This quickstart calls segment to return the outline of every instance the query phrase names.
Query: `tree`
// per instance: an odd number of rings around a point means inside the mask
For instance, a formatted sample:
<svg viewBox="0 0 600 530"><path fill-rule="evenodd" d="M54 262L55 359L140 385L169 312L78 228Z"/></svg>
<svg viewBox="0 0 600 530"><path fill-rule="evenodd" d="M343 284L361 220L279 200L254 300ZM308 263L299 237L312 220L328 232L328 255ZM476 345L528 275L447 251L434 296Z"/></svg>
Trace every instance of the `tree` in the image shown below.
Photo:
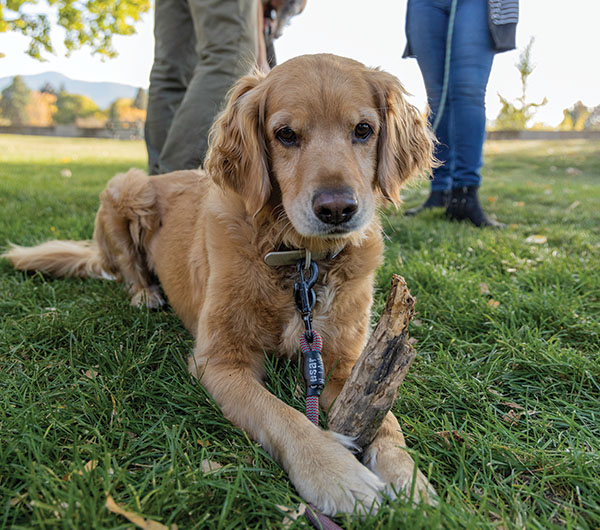
<svg viewBox="0 0 600 530"><path fill-rule="evenodd" d="M503 130L522 130L527 128L527 124L533 117L538 108L548 103L546 98L540 103L527 102L527 82L535 67L531 59L531 51L534 41L533 36L526 47L521 53L519 58L519 62L515 65L520 73L521 83L521 96L516 99L517 104L512 103L498 93L502 106L495 123L495 128Z"/></svg>
<svg viewBox="0 0 600 530"><path fill-rule="evenodd" d="M29 103L27 106L27 123L32 126L47 127L53 125L53 115L57 112L56 104L57 96L48 92L36 91L32 91Z"/></svg>
<svg viewBox="0 0 600 530"><path fill-rule="evenodd" d="M146 110L147 106L148 97L146 92L143 88L139 88L134 99L132 106L137 109Z"/></svg>
<svg viewBox="0 0 600 530"><path fill-rule="evenodd" d="M135 33L135 25L150 8L150 0L48 0L47 13L30 14L32 6L38 6L38 0L0 0L0 33L10 31L20 32L31 40L27 53L34 58L42 59L41 52L54 53L54 48L50 35L50 19L56 19L58 26L65 30L64 44L67 50L67 54L84 46L89 46L94 54L112 58L117 55L112 44L112 35L130 35Z"/></svg>
<svg viewBox="0 0 600 530"><path fill-rule="evenodd" d="M50 82L46 81L39 90L42 93L50 94L56 96L58 96L58 92L59 93L56 89Z"/></svg>
<svg viewBox="0 0 600 530"><path fill-rule="evenodd" d="M30 90L24 82L21 76L15 76L11 84L2 91L2 97L0 101L0 109L4 118L10 120L12 125L23 125L27 123L27 112L26 108L30 98Z"/></svg>
<svg viewBox="0 0 600 530"><path fill-rule="evenodd" d="M61 89L56 101L56 111L53 116L54 120L57 124L73 124L78 117L85 118L91 116L99 110L96 104L88 97L81 95L67 93L64 89Z"/></svg>
<svg viewBox="0 0 600 530"><path fill-rule="evenodd" d="M113 123L122 122L144 122L146 117L146 111L135 106L134 101L130 98L117 98L110 106L108 111L109 121Z"/></svg>
<svg viewBox="0 0 600 530"><path fill-rule="evenodd" d="M584 129L591 110L580 101L577 101L571 108L563 110L563 120L559 125L559 130L569 130L580 131Z"/></svg>
<svg viewBox="0 0 600 530"><path fill-rule="evenodd" d="M597 107L592 108L586 121L585 125L585 129L592 130L600 130L600 105L595 106Z"/></svg>

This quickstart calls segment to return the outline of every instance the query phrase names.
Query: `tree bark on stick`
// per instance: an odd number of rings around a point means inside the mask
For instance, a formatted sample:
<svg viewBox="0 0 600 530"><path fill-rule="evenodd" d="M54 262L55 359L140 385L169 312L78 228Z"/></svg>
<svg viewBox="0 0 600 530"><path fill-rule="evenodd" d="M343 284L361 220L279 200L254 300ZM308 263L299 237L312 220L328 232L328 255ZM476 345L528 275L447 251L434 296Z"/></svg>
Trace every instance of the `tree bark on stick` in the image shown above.
<svg viewBox="0 0 600 530"><path fill-rule="evenodd" d="M329 429L355 438L356 444L363 450L367 448L373 440L385 416L397 399L398 389L416 355L416 351L408 342L408 327L414 313L415 298L411 296L404 278L398 275L393 275L391 289L384 309L378 323L370 337L366 346L353 368L349 377L329 412L328 419Z"/></svg>

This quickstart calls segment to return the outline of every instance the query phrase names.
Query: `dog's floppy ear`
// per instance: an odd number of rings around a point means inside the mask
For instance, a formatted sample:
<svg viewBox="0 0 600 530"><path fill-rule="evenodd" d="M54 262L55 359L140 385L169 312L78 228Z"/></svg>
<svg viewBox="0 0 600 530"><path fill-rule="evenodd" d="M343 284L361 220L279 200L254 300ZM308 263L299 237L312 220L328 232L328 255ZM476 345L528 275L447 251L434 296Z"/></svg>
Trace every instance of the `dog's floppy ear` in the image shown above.
<svg viewBox="0 0 600 530"><path fill-rule="evenodd" d="M384 197L397 206L400 202L400 191L402 183L409 178L418 174L430 174L436 163L433 154L435 139L427 124L426 119L420 115L419 110L405 100L406 92L397 78L390 74L374 69L369 71L370 79L382 121L378 142L378 150L377 183Z"/></svg>
<svg viewBox="0 0 600 530"><path fill-rule="evenodd" d="M217 118L210 132L209 148L204 164L206 170L220 187L231 189L244 199L249 214L256 214L264 206L271 192L268 165L266 143L264 137L264 104L263 91L260 86L263 77L258 73L242 77L229 92L226 107Z"/></svg>

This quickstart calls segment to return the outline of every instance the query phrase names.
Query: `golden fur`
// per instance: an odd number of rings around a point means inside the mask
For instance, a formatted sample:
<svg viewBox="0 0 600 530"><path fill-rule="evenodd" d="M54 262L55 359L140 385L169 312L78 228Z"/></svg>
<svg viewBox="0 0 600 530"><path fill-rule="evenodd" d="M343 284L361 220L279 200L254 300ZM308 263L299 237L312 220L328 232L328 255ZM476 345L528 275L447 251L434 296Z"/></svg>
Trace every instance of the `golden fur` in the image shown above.
<svg viewBox="0 0 600 530"><path fill-rule="evenodd" d="M334 260L320 262L314 325L324 339L323 361L330 378L320 400L326 410L338 394L365 343L368 332L374 274L382 259L383 242L375 209L386 201L398 204L402 182L411 176L432 169L432 140L424 119L405 99L405 92L395 77L348 59L325 55L298 57L273 69L269 76L250 75L241 79L231 91L228 103L214 125L204 171L180 171L150 178L137 169L115 176L103 190L92 242L49 242L31 249L13 247L6 255L19 270L37 269L51 274L99 277L113 275L128 285L134 303L154 307L163 303L156 278L179 317L196 339L189 367L236 426L244 429L282 464L301 496L327 513L352 512L357 502L365 508L380 500L382 491L409 490L415 477L414 499L431 496L432 489L404 449L405 442L396 419L390 412L361 463L349 452L350 441L331 432L317 428L301 413L270 394L262 384L265 354L295 357L303 326L293 302L293 267L268 267L263 260L264 254L282 247L343 251ZM334 229L317 219L310 202L321 189L352 189L359 205L352 221ZM353 141L353 131L358 122L367 122L374 133L366 141ZM284 145L277 135L283 126L291 128L297 135L297 145Z"/></svg>

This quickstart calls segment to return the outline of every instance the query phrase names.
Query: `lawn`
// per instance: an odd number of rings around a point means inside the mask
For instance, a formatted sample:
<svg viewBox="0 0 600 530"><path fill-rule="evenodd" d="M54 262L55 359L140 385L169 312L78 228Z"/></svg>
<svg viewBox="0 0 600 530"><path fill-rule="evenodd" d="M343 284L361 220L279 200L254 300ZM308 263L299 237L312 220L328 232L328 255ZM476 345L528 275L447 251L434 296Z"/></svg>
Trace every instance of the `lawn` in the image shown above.
<svg viewBox="0 0 600 530"><path fill-rule="evenodd" d="M364 522L347 516L336 519L345 528L376 529L417 528L600 528L600 141L488 143L481 196L487 210L509 225L505 231L482 230L446 221L436 211L410 219L391 211L385 215L386 260L378 275L375 310L381 309L393 272L402 274L419 303L411 331L419 354L408 375L395 408L413 454L442 497L439 507L413 507L392 502ZM152 311L132 308L118 283L95 280L57 280L15 272L4 259L0 264L0 528L132 528L130 521L106 508L108 495L121 507L171 528L282 528L285 509L295 509L301 500L278 465L241 431L231 426L201 387L188 376L185 362L192 341L171 310ZM133 166L145 167L142 142L0 136L0 249L8 242L31 244L52 238L86 239L91 236L98 194L110 175ZM281 361L269 363L269 389L299 409L303 401L296 391L298 367ZM405 190L406 206L418 205L428 191L426 181ZM302 518L293 527L308 527Z"/></svg>

